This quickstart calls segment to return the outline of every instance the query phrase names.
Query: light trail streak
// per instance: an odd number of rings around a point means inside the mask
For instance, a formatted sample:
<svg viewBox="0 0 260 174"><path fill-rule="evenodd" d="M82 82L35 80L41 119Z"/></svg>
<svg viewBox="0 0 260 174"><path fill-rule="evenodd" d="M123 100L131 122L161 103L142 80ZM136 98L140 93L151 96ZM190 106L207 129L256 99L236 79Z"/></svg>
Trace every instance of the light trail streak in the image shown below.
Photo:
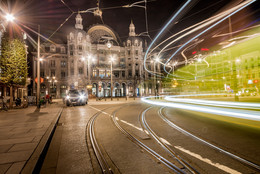
<svg viewBox="0 0 260 174"><path fill-rule="evenodd" d="M147 59L149 51L153 45L159 37L166 29L177 17L185 7L189 6L188 5L191 1L192 0L188 0L174 15L167 23L162 29L156 36L152 42L149 46L145 54L144 59L144 69L148 72L152 73L153 74L150 70L147 69L145 63Z"/></svg>
<svg viewBox="0 0 260 174"><path fill-rule="evenodd" d="M182 30L175 34L169 37L160 43L158 44L152 49L151 50L150 52L153 52L155 50L161 45L172 38L184 32L186 32L186 31L196 27L197 26L198 26L211 20L222 15L226 13L227 12L221 12L221 13L216 15L204 20L205 21L202 21L189 27L184 29L185 30Z"/></svg>
<svg viewBox="0 0 260 174"><path fill-rule="evenodd" d="M182 45L184 46L182 46L173 53L171 57L166 61L166 65L181 49L192 41L200 36L214 27L225 20L231 16L235 14L246 7L255 2L257 0L249 0L247 1L246 1L237 6L238 9L234 11L230 14L226 16L217 22L206 29L191 39L187 42ZM166 71L166 67L164 65L164 69L167 74L168 72Z"/></svg>
<svg viewBox="0 0 260 174"><path fill-rule="evenodd" d="M255 109L260 110L260 104L254 103L249 103L233 102L215 101L208 100L192 99L185 99L183 98L181 99L170 96L166 96L165 99L165 100L170 101L181 103L197 104L211 106L215 106L228 107L244 109Z"/></svg>
<svg viewBox="0 0 260 174"><path fill-rule="evenodd" d="M232 8L234 9L230 9L223 12L207 19L185 29L171 36L162 42L160 43L156 46L148 53L147 57L156 49L162 44L169 40L170 39L184 32L197 26L200 26L192 30L194 32L206 26L206 24L202 25L204 23L212 23L218 19L222 19L220 18L223 17L228 13L231 13L235 8L239 8L237 7ZM182 36L180 37L174 41L171 42L171 44L167 44L167 46L166 46L162 49L161 50L158 54L158 56L169 46L174 42L181 39ZM146 60L144 60L144 66L146 71L151 74L155 75L157 74L153 74L152 71L147 71L146 66ZM166 70L164 65L164 70L169 76L169 74ZM185 36L188 35L186 32ZM149 51L148 49L147 52ZM187 63L186 61L185 64ZM190 31L189 33L191 33ZM167 64L166 62L165 64ZM183 62L182 64L184 64ZM174 76L173 74L172 76ZM168 79L168 76L167 77Z"/></svg>
<svg viewBox="0 0 260 174"><path fill-rule="evenodd" d="M183 50L181 53L181 54L185 60L185 65L187 65L188 60L184 53L185 51L191 47L200 43L205 40L202 40L204 39L200 40L197 42L193 44L192 44L184 49Z"/></svg>
<svg viewBox="0 0 260 174"><path fill-rule="evenodd" d="M228 36L226 35L231 35L232 33L232 35L240 32L245 31L250 29L259 27L260 25L260 24L258 25L257 25L245 28L240 30L234 31L230 33L231 32L222 34L216 34L212 36L212 38L219 37Z"/></svg>
<svg viewBox="0 0 260 174"><path fill-rule="evenodd" d="M221 108L221 111L219 108L206 106L199 106L188 104L184 104L168 102L158 101L150 100L154 97L145 97L141 99L143 102L148 103L154 105L160 106L164 106L168 107L181 109L194 111L199 112L208 113L210 114L224 116L236 118L245 119L249 120L260 121L260 113L259 111L241 110L231 109L225 108Z"/></svg>
<svg viewBox="0 0 260 174"><path fill-rule="evenodd" d="M57 44L46 37L39 33L35 31L29 27L21 23L18 23L21 25L25 28L29 30L37 35L38 35L43 38L47 41L54 44Z"/></svg>

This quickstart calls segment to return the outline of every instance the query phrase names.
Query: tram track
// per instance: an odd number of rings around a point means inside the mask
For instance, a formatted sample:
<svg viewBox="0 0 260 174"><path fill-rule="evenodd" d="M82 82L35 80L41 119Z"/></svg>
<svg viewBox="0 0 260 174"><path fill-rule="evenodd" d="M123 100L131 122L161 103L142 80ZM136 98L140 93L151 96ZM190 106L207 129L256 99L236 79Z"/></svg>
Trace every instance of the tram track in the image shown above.
<svg viewBox="0 0 260 174"><path fill-rule="evenodd" d="M183 159L175 152L165 143L160 139L158 135L156 135L154 131L151 129L146 120L145 117L147 111L153 108L154 107L150 107L148 108L142 112L141 117L141 123L143 127L153 138L157 143L161 145L163 149L181 164L187 171L186 173L199 174L199 172L195 169L187 162Z"/></svg>
<svg viewBox="0 0 260 174"><path fill-rule="evenodd" d="M171 127L186 135L187 135L200 142L220 152L243 164L253 169L258 172L260 171L260 166L250 161L236 155L223 149L212 144L207 141L203 140L203 139L198 137L187 131L178 126L168 119L166 117L163 113L163 109L167 107L161 107L158 112L158 113L162 120L168 124Z"/></svg>
<svg viewBox="0 0 260 174"><path fill-rule="evenodd" d="M109 163L101 149L100 145L98 143L96 138L94 129L94 125L96 118L104 112L107 108L98 112L91 117L88 123L87 128L91 145L95 154L97 160L102 171L102 173L107 174L113 174L112 167ZM118 169L117 171L119 171Z"/></svg>
<svg viewBox="0 0 260 174"><path fill-rule="evenodd" d="M165 166L170 172L175 173L188 173L197 174L201 172L196 169L198 167L200 168L196 162L193 168L193 164L190 160L186 161L187 156L182 156L184 151L179 151L181 146L177 145L168 144L167 139L159 136L152 130L146 119L148 116L148 111L154 107L147 106L139 108L138 115L137 112L133 115L135 119L135 124L139 124L143 128L139 129L148 135L151 139L140 139L140 137L124 126L127 125L137 130L138 126L132 126L130 119L130 124L125 124L129 122L120 119L126 111L133 109L125 107L130 106L133 104L128 104L122 106L116 107L112 109L110 108L109 114L106 110L107 108L102 110L98 110L98 112L92 116L88 124L88 133L90 143L95 155L96 160L96 164L99 164L102 173L121 173L120 168L122 167L122 163L119 162L117 157L114 155L114 151L107 151L106 144L100 143L95 134L95 122L99 116L103 114L106 115L106 121L100 117L97 122L106 122L111 118L111 125L114 124L114 131L121 130L117 134L125 135L126 141L128 139L134 144L141 148L141 152L146 152L151 159L156 159L157 163L161 166ZM214 149L248 167L255 171L260 172L260 166L254 163L222 149L198 137L179 127L170 121L164 114L163 109L166 107L162 107L158 110L158 114L161 119L173 128L176 129L183 134L187 135L200 142L202 142L208 146ZM125 147L127 146L121 144L120 148L123 153ZM153 140L158 143L152 145ZM124 118L129 118L126 114ZM128 159L124 158L126 163ZM159 146L162 148L155 148ZM130 117L133 114L129 114ZM121 141L119 138L117 141ZM103 133L103 138L105 135ZM124 168L124 173L126 172ZM177 148L175 151L175 147ZM121 121L123 124L122 126Z"/></svg>
<svg viewBox="0 0 260 174"><path fill-rule="evenodd" d="M120 125L117 120L116 115L116 114L119 110L123 108L123 107L120 108L114 111L112 115L112 119L115 125L123 134L127 136L127 138L142 149L146 151L147 153L151 155L163 164L174 173L178 173L182 174L186 173L183 169L178 167L174 164L149 147L139 140L129 132L121 126Z"/></svg>

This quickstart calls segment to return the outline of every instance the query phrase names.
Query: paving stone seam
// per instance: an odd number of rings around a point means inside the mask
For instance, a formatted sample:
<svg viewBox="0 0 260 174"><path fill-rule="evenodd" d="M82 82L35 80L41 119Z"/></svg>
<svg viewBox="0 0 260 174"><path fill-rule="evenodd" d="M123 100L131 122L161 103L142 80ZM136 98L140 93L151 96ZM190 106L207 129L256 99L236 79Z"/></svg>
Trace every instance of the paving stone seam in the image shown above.
<svg viewBox="0 0 260 174"><path fill-rule="evenodd" d="M39 167L41 167L43 161L48 149L50 143L52 138L55 131L55 129L61 116L63 110L63 106L59 111L55 120L53 121L52 122L43 136L40 141L36 148L32 154L29 159L24 166L21 172L19 172L23 174L34 173L38 173L35 171L39 170Z"/></svg>

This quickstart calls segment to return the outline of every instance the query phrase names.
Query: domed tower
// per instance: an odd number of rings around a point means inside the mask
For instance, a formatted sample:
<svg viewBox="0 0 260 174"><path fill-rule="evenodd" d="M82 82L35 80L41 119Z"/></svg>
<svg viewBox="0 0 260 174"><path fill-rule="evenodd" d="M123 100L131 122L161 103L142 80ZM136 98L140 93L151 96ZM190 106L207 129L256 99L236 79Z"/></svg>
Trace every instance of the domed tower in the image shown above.
<svg viewBox="0 0 260 174"><path fill-rule="evenodd" d="M78 13L75 19L76 19L75 29L76 28L77 29L81 29L82 31L83 27L82 22L82 18L80 14Z"/></svg>
<svg viewBox="0 0 260 174"><path fill-rule="evenodd" d="M129 26L129 36L124 44L125 48L126 63L127 73L126 73L128 78L135 84L135 88L137 88L139 81L140 83L142 79L143 65L143 54L144 56L143 49L143 39L136 35L135 30L135 26L132 20ZM135 93L135 90L132 92ZM138 80L138 84L137 82Z"/></svg>
<svg viewBox="0 0 260 174"><path fill-rule="evenodd" d="M67 36L68 56L68 79L70 88L74 88L79 89L89 84L90 84L90 68L87 63L87 55L89 55L91 51L91 42L87 33L83 30L82 19L83 21L82 16L78 13L75 18L76 22L75 24L75 28L71 29Z"/></svg>
<svg viewBox="0 0 260 174"><path fill-rule="evenodd" d="M132 20L131 21L129 28L129 36L136 36L135 29L135 27Z"/></svg>

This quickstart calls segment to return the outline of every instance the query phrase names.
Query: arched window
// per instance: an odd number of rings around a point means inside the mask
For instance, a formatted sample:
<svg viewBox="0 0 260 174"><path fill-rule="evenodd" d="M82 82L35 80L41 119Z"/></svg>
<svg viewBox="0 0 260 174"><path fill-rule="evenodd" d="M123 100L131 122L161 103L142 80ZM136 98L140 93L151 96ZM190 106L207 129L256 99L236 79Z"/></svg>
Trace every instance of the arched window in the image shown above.
<svg viewBox="0 0 260 174"><path fill-rule="evenodd" d="M63 45L61 48L61 53L65 53L65 47Z"/></svg>
<svg viewBox="0 0 260 174"><path fill-rule="evenodd" d="M81 32L79 32L78 35L78 42L82 42L82 40L83 36Z"/></svg>
<svg viewBox="0 0 260 174"><path fill-rule="evenodd" d="M70 40L74 40L74 36L73 33L70 33Z"/></svg>
<svg viewBox="0 0 260 174"><path fill-rule="evenodd" d="M52 52L56 52L56 48L55 45L51 45L50 48L51 53Z"/></svg>
<svg viewBox="0 0 260 174"><path fill-rule="evenodd" d="M131 41L129 40L127 40L127 46L130 46L131 45Z"/></svg>
<svg viewBox="0 0 260 174"><path fill-rule="evenodd" d="M139 41L135 40L135 46L138 46L138 42Z"/></svg>

